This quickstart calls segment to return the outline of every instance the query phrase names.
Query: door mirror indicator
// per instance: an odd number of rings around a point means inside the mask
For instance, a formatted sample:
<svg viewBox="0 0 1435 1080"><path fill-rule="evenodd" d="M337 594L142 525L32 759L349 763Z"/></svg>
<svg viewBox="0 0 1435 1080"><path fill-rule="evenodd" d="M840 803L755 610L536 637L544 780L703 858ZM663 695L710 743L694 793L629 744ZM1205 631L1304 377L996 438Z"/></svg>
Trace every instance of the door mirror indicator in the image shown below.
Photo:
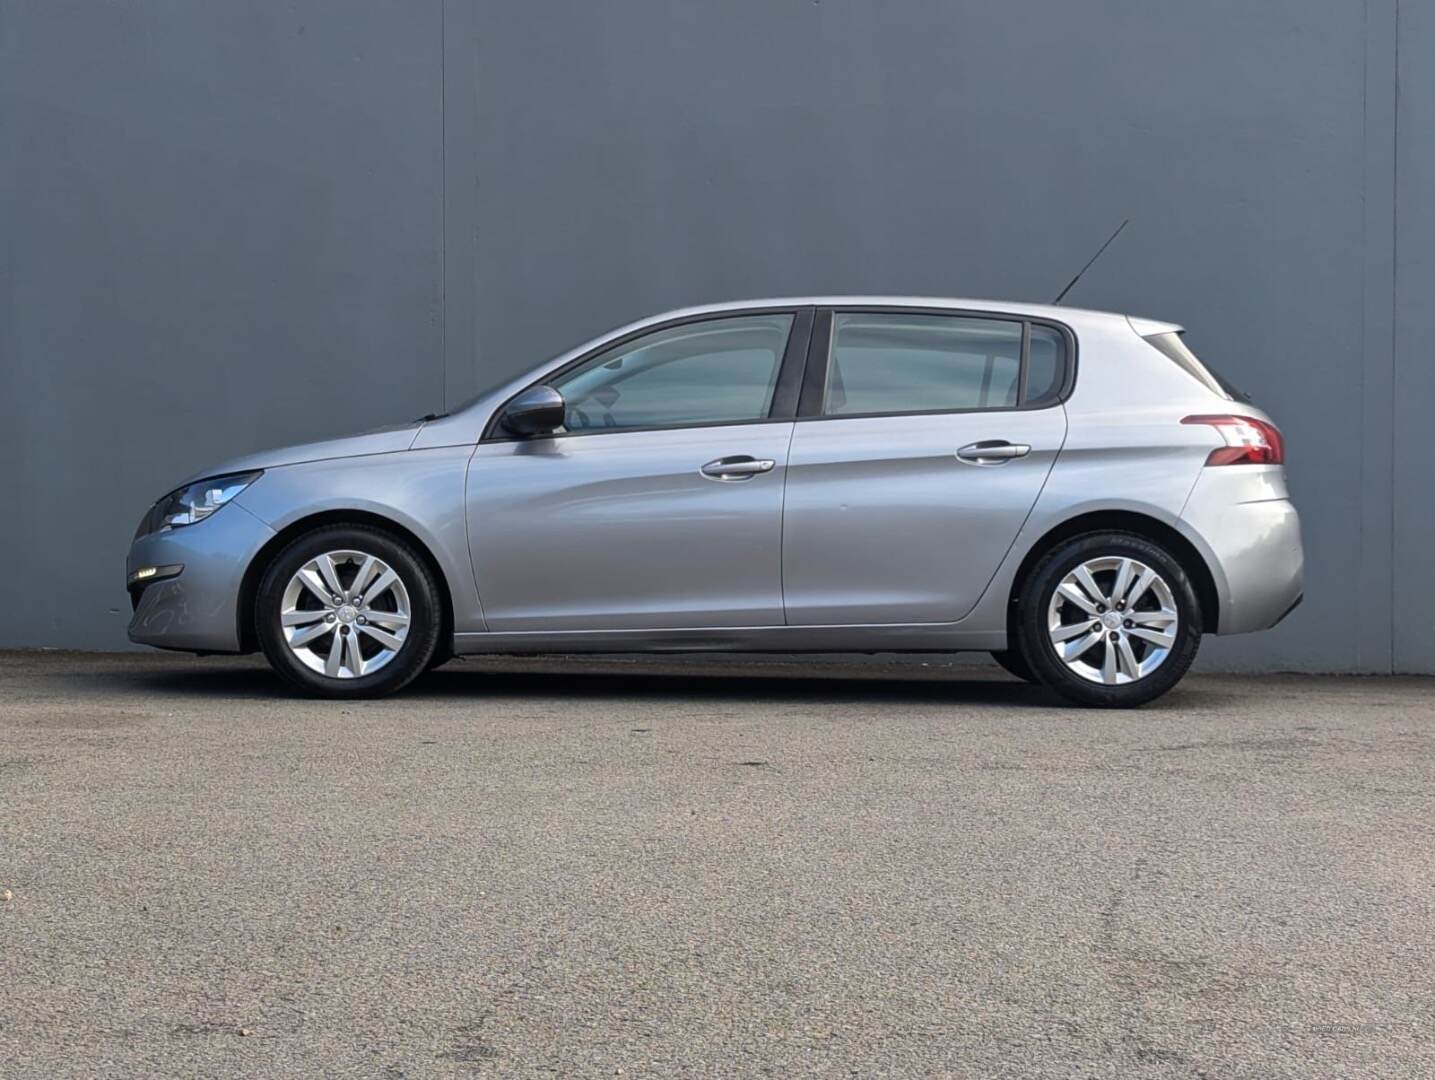
<svg viewBox="0 0 1435 1080"><path fill-rule="evenodd" d="M566 401L556 389L546 385L539 385L524 391L506 404L500 418L500 426L509 433L521 437L527 437L552 433L564 425L566 414Z"/></svg>

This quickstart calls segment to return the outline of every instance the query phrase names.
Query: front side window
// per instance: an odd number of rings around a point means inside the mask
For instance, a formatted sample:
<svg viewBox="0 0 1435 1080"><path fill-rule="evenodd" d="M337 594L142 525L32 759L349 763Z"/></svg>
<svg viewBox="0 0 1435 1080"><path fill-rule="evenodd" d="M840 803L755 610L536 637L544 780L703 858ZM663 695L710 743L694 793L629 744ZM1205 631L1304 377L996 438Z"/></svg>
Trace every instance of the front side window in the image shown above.
<svg viewBox="0 0 1435 1080"><path fill-rule="evenodd" d="M551 382L567 402L566 431L666 427L761 420L769 413L793 317L788 312L706 320L662 329L607 350Z"/></svg>
<svg viewBox="0 0 1435 1080"><path fill-rule="evenodd" d="M921 314L839 312L834 314L832 341L822 413L833 416L936 411L955 411L1016 407L1019 397L1023 323L1016 321Z"/></svg>

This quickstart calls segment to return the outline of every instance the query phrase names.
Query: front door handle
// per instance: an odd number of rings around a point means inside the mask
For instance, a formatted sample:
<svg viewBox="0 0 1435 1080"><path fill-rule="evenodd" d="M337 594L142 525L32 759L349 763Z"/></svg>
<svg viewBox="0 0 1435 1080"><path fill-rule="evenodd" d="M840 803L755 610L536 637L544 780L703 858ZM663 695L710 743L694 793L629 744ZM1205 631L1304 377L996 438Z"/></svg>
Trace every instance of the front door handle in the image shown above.
<svg viewBox="0 0 1435 1080"><path fill-rule="evenodd" d="M978 465L999 465L1013 459L1023 457L1030 453L1031 447L1026 444L1016 444L1003 440L984 440L966 445L956 451L957 458L965 462Z"/></svg>
<svg viewBox="0 0 1435 1080"><path fill-rule="evenodd" d="M747 455L739 455L714 460L702 466L700 470L703 475L716 480L731 481L748 480L755 476L769 472L775 467L775 461L768 459L759 460Z"/></svg>

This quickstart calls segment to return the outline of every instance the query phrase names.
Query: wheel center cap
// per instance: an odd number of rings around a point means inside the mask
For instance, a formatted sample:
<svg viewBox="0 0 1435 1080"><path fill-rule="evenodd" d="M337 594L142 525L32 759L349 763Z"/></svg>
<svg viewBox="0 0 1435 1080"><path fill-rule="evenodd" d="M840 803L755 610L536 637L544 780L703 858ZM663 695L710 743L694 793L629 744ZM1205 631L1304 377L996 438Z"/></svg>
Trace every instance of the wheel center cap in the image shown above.
<svg viewBox="0 0 1435 1080"><path fill-rule="evenodd" d="M339 621L345 624L350 624L354 622L357 616L356 610L351 604L345 604L338 608L336 614Z"/></svg>
<svg viewBox="0 0 1435 1080"><path fill-rule="evenodd" d="M1118 613L1113 611L1109 611L1102 614L1101 619L1104 626L1109 629L1116 629L1122 624L1122 616Z"/></svg>

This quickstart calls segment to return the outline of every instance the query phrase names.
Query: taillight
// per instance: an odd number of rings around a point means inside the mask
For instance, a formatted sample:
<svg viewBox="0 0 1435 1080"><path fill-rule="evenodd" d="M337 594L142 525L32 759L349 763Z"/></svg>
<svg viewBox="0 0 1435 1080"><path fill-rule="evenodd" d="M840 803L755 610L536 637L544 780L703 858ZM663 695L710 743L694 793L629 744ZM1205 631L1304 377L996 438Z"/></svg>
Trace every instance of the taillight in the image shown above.
<svg viewBox="0 0 1435 1080"><path fill-rule="evenodd" d="M1278 429L1270 422L1244 415L1191 415L1182 420L1182 424L1198 424L1214 427L1227 445L1212 450L1206 461L1207 466L1251 464L1282 465L1284 461L1284 440Z"/></svg>

